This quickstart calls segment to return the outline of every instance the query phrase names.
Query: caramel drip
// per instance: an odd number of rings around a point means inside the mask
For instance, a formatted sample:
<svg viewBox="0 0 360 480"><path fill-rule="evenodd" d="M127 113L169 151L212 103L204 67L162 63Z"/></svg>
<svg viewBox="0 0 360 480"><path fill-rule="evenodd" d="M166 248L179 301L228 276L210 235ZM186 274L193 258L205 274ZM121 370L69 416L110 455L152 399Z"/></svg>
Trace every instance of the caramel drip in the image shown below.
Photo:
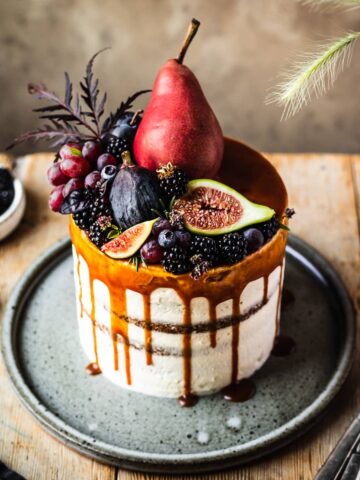
<svg viewBox="0 0 360 480"><path fill-rule="evenodd" d="M120 335L124 341L124 360L127 384L131 386L131 375L130 352L128 333L128 322L126 321L127 311L125 290L117 288L111 288L110 291L111 324L114 354L114 366L115 370L119 370L119 361L118 348L117 335Z"/></svg>
<svg viewBox="0 0 360 480"><path fill-rule="evenodd" d="M145 340L146 362L147 365L152 365L152 341L151 318L151 312L150 299L150 295L143 295L144 312L145 330L144 329L145 335Z"/></svg>
<svg viewBox="0 0 360 480"><path fill-rule="evenodd" d="M191 373L192 375L191 366L191 359L192 355L191 346L191 333L183 333L183 349L182 356L183 354L184 374L184 397L186 398L191 395ZM191 326L191 315L190 302L188 299L184 299L184 315L183 322L185 326Z"/></svg>
<svg viewBox="0 0 360 480"><path fill-rule="evenodd" d="M183 333L183 350L182 352L184 368L184 394L179 397L178 401L182 407L191 407L195 405L198 401L198 397L192 393L191 389L192 387L192 369L191 362L192 358L191 341L191 333ZM184 317L183 322L185 326L191 326L191 317L190 300L183 298L184 306Z"/></svg>
<svg viewBox="0 0 360 480"><path fill-rule="evenodd" d="M98 364L93 362L94 363L89 363L86 367L86 372L90 375L94 376L102 373L100 368Z"/></svg>
<svg viewBox="0 0 360 480"><path fill-rule="evenodd" d="M267 303L268 299L268 291L269 275L265 275L267 276L264 276L264 281L263 298L263 304L265 305Z"/></svg>
<svg viewBox="0 0 360 480"><path fill-rule="evenodd" d="M83 300L82 288L82 284L80 272L80 268L81 264L80 263L80 257L77 253L77 273L79 288L79 295L80 313L80 318L83 318L83 305L82 298Z"/></svg>
<svg viewBox="0 0 360 480"><path fill-rule="evenodd" d="M211 325L210 326L210 347L215 348L217 343L216 336L216 305L213 301L209 300L209 321Z"/></svg>
<svg viewBox="0 0 360 480"><path fill-rule="evenodd" d="M224 399L235 403L244 402L250 399L255 395L256 391L256 387L254 383L251 379L244 379L236 383L233 383L223 389L222 392Z"/></svg>
<svg viewBox="0 0 360 480"><path fill-rule="evenodd" d="M281 302L282 296L283 279L284 269L283 262L280 267L280 280L278 288L278 295L276 313L276 320L275 318L276 323L275 338L279 335L280 325Z"/></svg>
<svg viewBox="0 0 360 480"><path fill-rule="evenodd" d="M90 315L92 324L92 328L93 340L94 350L95 362L98 366L99 364L97 344L96 327L96 311L94 293L94 279L90 274L89 279L90 295L91 307L91 311Z"/></svg>
<svg viewBox="0 0 360 480"><path fill-rule="evenodd" d="M239 338L240 322L236 322L232 327L232 364L231 383L236 383L238 374L238 350ZM233 298L233 311L232 313L233 317L238 317L240 314L240 296Z"/></svg>

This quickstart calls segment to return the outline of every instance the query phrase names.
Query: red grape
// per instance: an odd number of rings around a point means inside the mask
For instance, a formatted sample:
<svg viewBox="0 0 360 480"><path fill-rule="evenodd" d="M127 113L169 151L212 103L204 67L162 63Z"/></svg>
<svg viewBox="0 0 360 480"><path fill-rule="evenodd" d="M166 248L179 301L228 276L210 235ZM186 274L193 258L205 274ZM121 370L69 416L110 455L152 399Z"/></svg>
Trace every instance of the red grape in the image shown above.
<svg viewBox="0 0 360 480"><path fill-rule="evenodd" d="M101 144L98 142L91 141L87 141L84 145L82 149L82 154L85 159L89 162L91 163L95 163L97 159L100 155L102 152Z"/></svg>
<svg viewBox="0 0 360 480"><path fill-rule="evenodd" d="M58 186L63 184L67 182L68 178L61 170L60 167L60 162L56 162L51 165L48 169L47 174L49 182L54 186Z"/></svg>
<svg viewBox="0 0 360 480"><path fill-rule="evenodd" d="M151 264L160 263L163 257L163 250L159 245L156 240L150 240L143 245L140 251L142 257L144 258L145 262Z"/></svg>
<svg viewBox="0 0 360 480"><path fill-rule="evenodd" d="M75 159L79 157L81 157L82 153L81 152L81 147L79 144L73 143L69 143L62 146L59 152L60 157L63 159Z"/></svg>
<svg viewBox="0 0 360 480"><path fill-rule="evenodd" d="M58 212L60 209L64 198L63 193L63 185L59 185L61 186L56 186L51 192L49 196L49 200L48 201L50 209L55 212Z"/></svg>
<svg viewBox="0 0 360 480"><path fill-rule="evenodd" d="M115 157L110 154L106 153L103 154L98 157L97 162L97 168L100 172L105 166L110 165L116 165L117 163Z"/></svg>
<svg viewBox="0 0 360 480"><path fill-rule="evenodd" d="M81 177L85 177L89 172L91 168L89 163L81 156L79 156L74 159L65 159L60 162L60 168L63 173L69 177L74 178Z"/></svg>
<svg viewBox="0 0 360 480"><path fill-rule="evenodd" d="M64 198L68 196L72 191L82 189L84 186L84 180L81 178L71 178L66 184L63 189L63 194Z"/></svg>
<svg viewBox="0 0 360 480"><path fill-rule="evenodd" d="M95 170L88 174L85 178L85 187L88 188L94 189L97 183L101 178L101 175L99 171Z"/></svg>

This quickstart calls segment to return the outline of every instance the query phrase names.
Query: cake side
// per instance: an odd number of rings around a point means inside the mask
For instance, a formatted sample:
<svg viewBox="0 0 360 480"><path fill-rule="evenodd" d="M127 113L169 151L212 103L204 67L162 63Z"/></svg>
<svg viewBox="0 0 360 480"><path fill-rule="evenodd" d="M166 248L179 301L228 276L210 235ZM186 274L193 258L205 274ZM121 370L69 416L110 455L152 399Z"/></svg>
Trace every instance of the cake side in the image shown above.
<svg viewBox="0 0 360 480"><path fill-rule="evenodd" d="M118 385L148 394L171 397L177 397L185 391L185 368L189 368L191 374L189 390L199 395L216 391L237 380L251 376L267 359L271 351L279 322L278 311L282 267L278 267L269 275L267 299L263 299L265 278L261 278L249 283L240 296L239 305L240 317L232 317L235 299L228 299L215 307L215 319L209 318L210 302L206 297L194 297L190 302L191 325L183 325L185 309L175 290L168 288L158 288L149 295L150 322L145 316L146 308L142 294L126 289L126 332L114 333L114 327L120 320L111 310L111 300L108 288L102 281L94 280L94 287L95 321L91 316L90 276L86 262L74 252L75 272L79 261L80 278L75 274L77 291L83 290L81 304L78 295L79 326L80 338L84 349L91 361L98 362L103 374ZM185 345L190 336L191 344Z"/></svg>
<svg viewBox="0 0 360 480"><path fill-rule="evenodd" d="M286 233L281 229L269 243L237 265L213 269L200 280L192 280L189 275L177 276L167 273L159 266L151 266L136 273L136 268L126 262L109 259L93 246L84 233L71 222L71 234L74 246L75 278L77 290L78 316L81 342L90 360L98 364L103 373L117 384L148 394L175 397L187 392L195 393L200 395L216 391L231 383L251 375L263 364L270 354L278 328Z"/></svg>

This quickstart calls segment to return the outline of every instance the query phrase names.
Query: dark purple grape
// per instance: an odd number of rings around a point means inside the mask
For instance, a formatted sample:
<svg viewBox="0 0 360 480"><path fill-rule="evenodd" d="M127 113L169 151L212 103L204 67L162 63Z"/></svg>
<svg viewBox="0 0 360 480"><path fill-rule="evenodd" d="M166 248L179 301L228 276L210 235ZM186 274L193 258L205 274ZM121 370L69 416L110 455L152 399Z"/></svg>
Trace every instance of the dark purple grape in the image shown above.
<svg viewBox="0 0 360 480"><path fill-rule="evenodd" d="M92 141L87 141L84 145L82 149L82 154L85 159L92 164L96 163L98 157L101 155L102 151L101 143Z"/></svg>
<svg viewBox="0 0 360 480"><path fill-rule="evenodd" d="M108 165L115 165L118 163L117 162L114 156L108 153L103 153L105 154L100 155L97 160L97 168L100 172L103 168Z"/></svg>
<svg viewBox="0 0 360 480"><path fill-rule="evenodd" d="M170 248L174 246L177 240L175 233L171 230L166 229L168 230L162 230L159 235L158 238L158 242L161 247L165 249L166 249Z"/></svg>
<svg viewBox="0 0 360 480"><path fill-rule="evenodd" d="M191 239L192 238L190 233L186 231L183 230L183 231L180 230L175 232L176 237L177 241L178 244L184 247L188 247L190 245Z"/></svg>
<svg viewBox="0 0 360 480"><path fill-rule="evenodd" d="M157 239L161 231L166 230L170 230L172 229L171 225L167 219L165 218L159 218L154 224L152 228L152 235Z"/></svg>
<svg viewBox="0 0 360 480"><path fill-rule="evenodd" d="M256 228L249 228L243 231L243 233L247 242L247 251L248 253L252 253L254 252L263 246L265 241L263 233L258 229Z"/></svg>
<svg viewBox="0 0 360 480"><path fill-rule="evenodd" d="M101 175L99 171L95 170L90 173L85 177L85 181L84 184L86 188L89 188L94 189L101 178Z"/></svg>
<svg viewBox="0 0 360 480"><path fill-rule="evenodd" d="M81 178L72 178L66 183L63 189L63 192L64 198L68 196L72 191L77 190L84 188L84 180Z"/></svg>
<svg viewBox="0 0 360 480"><path fill-rule="evenodd" d="M161 247L159 245L156 240L150 240L143 245L140 251L141 256L144 258L145 262L151 264L160 263L163 257L163 251Z"/></svg>
<svg viewBox="0 0 360 480"><path fill-rule="evenodd" d="M131 123L134 116L134 112L126 112L118 118L114 127L111 132L112 135L118 138L124 138L132 141L135 135L141 120L141 116L139 115L136 116L134 121Z"/></svg>

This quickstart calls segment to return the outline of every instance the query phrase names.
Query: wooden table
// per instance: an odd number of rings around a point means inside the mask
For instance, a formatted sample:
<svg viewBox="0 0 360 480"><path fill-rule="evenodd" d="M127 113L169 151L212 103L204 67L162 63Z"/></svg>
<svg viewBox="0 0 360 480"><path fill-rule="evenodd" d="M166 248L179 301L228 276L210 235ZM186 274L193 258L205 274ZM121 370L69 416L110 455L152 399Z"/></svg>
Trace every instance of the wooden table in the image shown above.
<svg viewBox="0 0 360 480"><path fill-rule="evenodd" d="M360 262L359 239L360 207L360 155L308 154L270 154L269 158L279 170L287 185L290 196L290 205L296 209L296 215L291 223L292 231L299 235L320 251L340 273L352 296L358 314L360 310ZM12 389L3 364L0 358L0 460L30 480L86 480L143 479L145 475L133 473L106 466L78 454L51 437L45 432L19 402ZM314 429L296 442L271 456L237 469L208 476L215 479L303 480L312 479L352 419L360 410L359 347L355 364L349 379L327 415ZM24 220L13 236L0 244L0 318L10 292L29 264L50 245L67 234L67 218L53 214L47 209L47 198L49 190L46 179L46 169L52 157L47 154L38 154L21 158L16 162L18 171L25 184L28 203ZM0 163L8 162L8 158L0 155ZM146 475L150 479L157 475Z"/></svg>

